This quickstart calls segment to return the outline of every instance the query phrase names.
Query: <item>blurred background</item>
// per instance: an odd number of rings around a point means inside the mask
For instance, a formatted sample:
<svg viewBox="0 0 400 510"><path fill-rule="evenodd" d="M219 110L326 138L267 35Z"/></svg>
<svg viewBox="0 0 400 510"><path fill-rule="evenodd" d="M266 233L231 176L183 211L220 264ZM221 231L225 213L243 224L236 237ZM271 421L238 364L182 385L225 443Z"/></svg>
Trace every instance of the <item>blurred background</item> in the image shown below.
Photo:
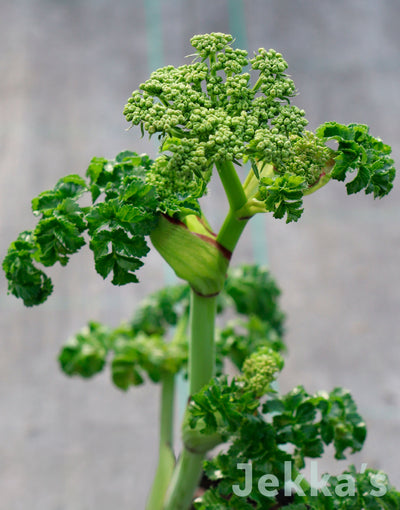
<svg viewBox="0 0 400 510"><path fill-rule="evenodd" d="M370 124L371 133L393 146L393 158L399 162L400 4L397 0L297 0L12 0L0 0L0 259L20 231L34 227L29 201L38 193L53 186L66 173L84 173L92 156L112 157L124 148L154 154L154 144L140 137L137 129L128 130L121 110L132 91L156 68L166 64L181 65L192 51L188 40L194 34L215 31L233 33L237 46L256 51L260 46L282 51L299 92L296 103L306 110L310 130L327 120ZM90 250L84 250L71 258L68 268L49 270L56 290L44 305L30 309L6 293L6 280L0 275L0 507L9 510L143 509L156 461L158 390L152 384L124 393L112 387L107 372L90 381L66 378L59 370L56 358L63 341L93 318L114 325L130 317L141 297L163 285L168 275L158 254L152 253L140 274L141 284L117 289L94 272ZM347 461L387 470L393 483L400 485L400 370L399 314L400 308L400 221L399 190L397 184L390 196L380 201L364 196L347 197L343 184L334 182L306 200L305 212L299 223L286 225L268 216L253 223L240 243L232 264L255 261L269 265L282 289L282 305L288 316L287 329L288 358L280 383L284 391L303 383L310 392L342 385L351 390L368 425L369 433L364 451ZM225 212L219 186L215 181L204 207L217 228ZM333 456L329 453L321 466L328 468Z"/></svg>

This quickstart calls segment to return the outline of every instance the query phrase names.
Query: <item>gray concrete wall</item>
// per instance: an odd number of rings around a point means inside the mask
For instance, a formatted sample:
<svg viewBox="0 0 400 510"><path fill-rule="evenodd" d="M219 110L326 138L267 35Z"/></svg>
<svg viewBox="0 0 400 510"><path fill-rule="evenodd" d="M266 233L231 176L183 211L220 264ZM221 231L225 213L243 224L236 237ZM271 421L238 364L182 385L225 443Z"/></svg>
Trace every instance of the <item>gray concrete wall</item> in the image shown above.
<svg viewBox="0 0 400 510"><path fill-rule="evenodd" d="M121 111L129 95L147 76L149 65L165 62L179 65L191 51L188 41L192 34L213 31L229 31L238 21L232 13L242 2L222 0L174 0L142 2L138 0L0 0L0 258L17 233L34 225L29 200L67 173L83 172L93 154L111 157L124 148L153 153L155 148L135 130L128 131ZM157 438L157 388L150 386L123 394L110 386L107 373L89 382L63 377L55 360L62 342L91 318L113 324L130 315L140 297L162 285L165 271L157 254L152 253L141 275L141 285L117 289L94 274L90 253L81 251L64 270L51 269L56 292L40 308L24 309L22 304L7 294L4 278L0 278L0 510L41 510L142 509L155 461ZM282 303L288 314L287 337L289 353L281 384L284 391L302 382L311 391L343 385L351 389L370 428L365 451L351 461L386 469L400 486L399 446L400 416L399 270L400 240L399 230L400 214L398 185L389 198L375 202L369 197L347 197L341 184L334 183L306 201L306 214L298 224L287 226L269 217L247 232L236 253L234 263L267 260L283 288ZM300 94L296 100L306 111L312 129L325 120L366 123L394 149L394 158L399 160L400 5L396 0L297 0L245 0L244 15L248 50L271 46L284 54ZM218 203L218 184L214 185L206 208L219 222L225 205ZM149 44L146 8L157 7L152 21L162 23L162 30L153 33L153 44Z"/></svg>

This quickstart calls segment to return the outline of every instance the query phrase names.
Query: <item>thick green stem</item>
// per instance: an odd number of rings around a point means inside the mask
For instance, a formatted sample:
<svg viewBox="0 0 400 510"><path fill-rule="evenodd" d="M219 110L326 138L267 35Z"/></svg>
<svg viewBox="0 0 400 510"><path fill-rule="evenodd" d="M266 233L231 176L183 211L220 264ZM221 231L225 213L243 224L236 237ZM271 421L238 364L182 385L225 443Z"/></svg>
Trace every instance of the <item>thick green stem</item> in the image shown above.
<svg viewBox="0 0 400 510"><path fill-rule="evenodd" d="M235 211L241 208L246 203L247 199L241 182L232 162L230 161L225 161L216 163L216 167L218 171L219 175L228 199L229 205L231 210Z"/></svg>
<svg viewBox="0 0 400 510"><path fill-rule="evenodd" d="M167 501L164 510L188 510L192 502L194 493L201 478L202 470L203 455L190 452L184 448L183 450L171 482L171 491L167 496Z"/></svg>
<svg viewBox="0 0 400 510"><path fill-rule="evenodd" d="M229 202L230 209L217 237L217 241L232 253L247 223L247 219L238 219L236 212L242 208L247 203L247 198L240 180L234 167L233 163L229 161L216 163L216 166Z"/></svg>
<svg viewBox="0 0 400 510"><path fill-rule="evenodd" d="M189 365L189 391L191 395L199 391L204 385L208 383L214 374L215 360L214 332L215 328L216 297L204 297L197 294L192 290L191 295L190 324ZM188 510L201 476L202 470L203 454L193 453L184 447L175 470L167 495L164 510Z"/></svg>
<svg viewBox="0 0 400 510"><path fill-rule="evenodd" d="M236 212L231 209L228 213L226 218L223 224L217 237L217 242L219 243L232 253L249 219L245 218L239 220L236 215Z"/></svg>
<svg viewBox="0 0 400 510"><path fill-rule="evenodd" d="M173 472L176 464L173 449L174 417L175 383L175 374L167 373L162 377L162 383L160 409L160 432L159 455L158 464L153 483L146 506L146 510L162 510L166 493L172 478ZM171 342L178 344L185 342L187 338L188 314L184 313L178 322L175 333Z"/></svg>
<svg viewBox="0 0 400 510"><path fill-rule="evenodd" d="M215 362L215 352L214 339L216 304L216 297L203 297L191 290L190 326L189 365L189 389L190 395L198 392L204 385L208 383L214 374Z"/></svg>
<svg viewBox="0 0 400 510"><path fill-rule="evenodd" d="M172 447L173 443L173 428L174 394L175 386L174 382L175 378L174 374L167 374L163 377L162 384L161 402L160 423L160 440L158 464L153 484L147 501L146 510L162 510L166 492L170 483L175 465L175 458Z"/></svg>
<svg viewBox="0 0 400 510"><path fill-rule="evenodd" d="M210 381L214 373L215 365L215 349L214 342L216 303L216 297L207 297L197 294L192 289L191 294L190 323L189 365L189 389L190 395L194 394ZM191 451L184 445L183 450L174 473L166 498L164 510L187 510L191 504L193 496L201 477L204 454ZM238 219L235 212L244 206L247 200L243 187L232 162L226 161L216 165L230 206L230 210L218 236L217 241L223 246L232 252L238 241L247 221Z"/></svg>
<svg viewBox="0 0 400 510"><path fill-rule="evenodd" d="M161 406L160 421L160 445L169 445L172 449L173 441L173 427L174 419L173 421L174 405L175 375L169 373L164 376L162 384Z"/></svg>

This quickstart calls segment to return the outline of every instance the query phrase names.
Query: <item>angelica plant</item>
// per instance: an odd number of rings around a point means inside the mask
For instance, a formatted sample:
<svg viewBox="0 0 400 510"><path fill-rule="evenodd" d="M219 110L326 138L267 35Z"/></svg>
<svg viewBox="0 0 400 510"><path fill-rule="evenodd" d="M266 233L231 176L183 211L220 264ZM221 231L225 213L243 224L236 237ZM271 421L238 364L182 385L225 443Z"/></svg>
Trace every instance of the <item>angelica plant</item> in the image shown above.
<svg viewBox="0 0 400 510"><path fill-rule="evenodd" d="M44 302L54 289L42 266L67 265L69 258L87 244L93 253L95 270L117 286L138 282L137 272L152 244L184 283L158 292L146 299L130 320L115 329L93 322L66 342L58 359L65 374L91 377L110 365L113 383L123 391L148 379L161 384L159 461L147 506L148 510L188 510L204 472L209 486L193 503L198 510L276 508L284 505L294 509L373 508L400 508L400 494L379 478L384 495L365 491L382 474L369 470L359 474L352 467L344 476L353 477L354 495L345 491L340 476L330 481L336 497L328 498L324 489L316 492L303 477L298 493L281 496L286 490L287 462L291 463L297 481L307 460L322 456L326 445L333 445L338 460L362 448L367 430L349 393L341 389L309 395L301 385L285 396L279 394L274 383L283 366L283 316L278 303L279 290L265 268L246 266L235 270L229 267L231 256L248 222L257 214L268 213L287 222L299 221L304 209L304 198L334 180L344 181L348 195L363 191L379 199L391 191L395 174L390 147L371 134L367 125L326 122L312 132L308 130L304 111L291 103L297 91L286 71L288 66L280 53L260 48L250 59L246 50L232 48L233 37L219 32L192 37L195 52L192 63L178 67L168 66L155 71L130 97L123 111L128 123L160 141L156 159L124 150L113 159L93 158L84 177L74 174L60 179L54 188L33 199L32 208L39 221L34 229L22 232L11 245L3 263L11 292L29 307ZM213 171L219 175L229 207L222 225L215 233L201 206L201 198L206 194ZM174 379L180 371L188 377L189 399L181 428L182 448L176 461L173 445ZM256 480L266 474L277 483L274 490L259 490ZM253 481L249 486L237 464L253 468ZM227 357L238 373L223 374ZM225 324L216 329L218 313ZM219 444L218 454L209 453Z"/></svg>

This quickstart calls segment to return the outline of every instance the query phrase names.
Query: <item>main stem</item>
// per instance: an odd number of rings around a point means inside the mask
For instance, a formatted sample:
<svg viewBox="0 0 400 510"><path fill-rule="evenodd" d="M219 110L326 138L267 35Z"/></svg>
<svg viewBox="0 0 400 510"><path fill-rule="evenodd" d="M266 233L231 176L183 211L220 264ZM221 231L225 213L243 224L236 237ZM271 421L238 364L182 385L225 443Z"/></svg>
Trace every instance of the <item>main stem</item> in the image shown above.
<svg viewBox="0 0 400 510"><path fill-rule="evenodd" d="M215 326L216 304L216 297L206 297L198 295L192 289L191 294L190 319L190 334L189 357L189 389L190 395L198 392L204 385L208 383L214 374L215 360L215 349L214 342Z"/></svg>
<svg viewBox="0 0 400 510"><path fill-rule="evenodd" d="M175 374L168 373L163 376L162 382L161 399L160 422L160 439L158 464L153 484L147 501L146 510L162 510L165 495L172 477L175 464L175 458L172 447L173 443L173 420L174 404Z"/></svg>
<svg viewBox="0 0 400 510"><path fill-rule="evenodd" d="M216 303L216 297L207 297L198 295L192 289L191 296L189 358L189 387L190 395L194 394L210 381L214 373L215 363L215 349L214 342ZM240 180L231 161L217 162L216 166L229 202L229 211L225 221L217 237L217 241L232 253L248 220L239 219L236 213L247 203L247 198ZM184 445L183 450L174 473L167 495L164 510L187 510L190 506L202 473L203 453L191 451Z"/></svg>
<svg viewBox="0 0 400 510"><path fill-rule="evenodd" d="M216 297L204 297L197 294L192 290L191 295L190 329L189 364L189 391L191 395L199 391L204 385L208 383L214 374L215 358L214 336L216 307ZM165 503L164 510L187 510L190 506L193 496L201 477L202 470L203 454L190 451L184 446L172 479Z"/></svg>

